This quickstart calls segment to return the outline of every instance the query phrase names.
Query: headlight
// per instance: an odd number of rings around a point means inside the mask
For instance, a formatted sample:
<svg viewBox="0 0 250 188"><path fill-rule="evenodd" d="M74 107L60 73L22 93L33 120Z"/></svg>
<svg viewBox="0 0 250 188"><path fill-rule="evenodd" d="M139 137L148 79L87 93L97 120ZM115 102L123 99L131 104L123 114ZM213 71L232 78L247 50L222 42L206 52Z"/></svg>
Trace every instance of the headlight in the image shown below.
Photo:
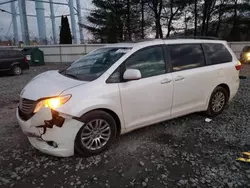
<svg viewBox="0 0 250 188"><path fill-rule="evenodd" d="M65 95L63 96L55 97L46 99L39 101L34 110L34 113L38 112L41 108L46 107L53 109L56 109L57 108L68 101L71 97L71 95Z"/></svg>
<svg viewBox="0 0 250 188"><path fill-rule="evenodd" d="M249 52L245 54L247 60L250 60L250 52Z"/></svg>
<svg viewBox="0 0 250 188"><path fill-rule="evenodd" d="M246 53L246 56L249 57L250 57L250 52Z"/></svg>

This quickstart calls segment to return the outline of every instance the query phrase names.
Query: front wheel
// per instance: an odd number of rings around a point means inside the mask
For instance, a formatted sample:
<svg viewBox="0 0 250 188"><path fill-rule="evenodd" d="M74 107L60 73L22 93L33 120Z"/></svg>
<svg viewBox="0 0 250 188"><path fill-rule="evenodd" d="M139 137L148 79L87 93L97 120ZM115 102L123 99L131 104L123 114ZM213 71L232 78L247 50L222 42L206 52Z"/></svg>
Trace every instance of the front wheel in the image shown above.
<svg viewBox="0 0 250 188"><path fill-rule="evenodd" d="M85 156L89 156L96 155L107 149L110 144L115 140L117 131L116 127L116 123L112 116L104 111L98 111L93 111L88 113L81 118L81 120L84 124L81 128L77 134L75 141L75 148L77 152L81 155Z"/></svg>
<svg viewBox="0 0 250 188"><path fill-rule="evenodd" d="M225 88L218 86L213 92L210 98L208 109L207 108L206 115L207 115L211 117L214 117L220 114L221 114L225 107L228 101L229 95L229 94Z"/></svg>

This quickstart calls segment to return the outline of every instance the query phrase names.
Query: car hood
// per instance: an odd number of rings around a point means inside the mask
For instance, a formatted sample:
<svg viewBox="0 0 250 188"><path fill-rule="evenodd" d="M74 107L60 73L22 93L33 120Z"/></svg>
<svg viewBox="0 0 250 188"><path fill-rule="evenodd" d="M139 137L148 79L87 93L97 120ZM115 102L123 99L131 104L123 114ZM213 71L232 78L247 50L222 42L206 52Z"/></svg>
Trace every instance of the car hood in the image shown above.
<svg viewBox="0 0 250 188"><path fill-rule="evenodd" d="M41 98L56 96L61 95L59 94L66 90L77 86L83 84L88 83L88 82L76 80L65 76L60 74L57 69L52 71L48 71L41 74L40 74L32 79L24 88L20 93L20 97L32 100L37 100Z"/></svg>

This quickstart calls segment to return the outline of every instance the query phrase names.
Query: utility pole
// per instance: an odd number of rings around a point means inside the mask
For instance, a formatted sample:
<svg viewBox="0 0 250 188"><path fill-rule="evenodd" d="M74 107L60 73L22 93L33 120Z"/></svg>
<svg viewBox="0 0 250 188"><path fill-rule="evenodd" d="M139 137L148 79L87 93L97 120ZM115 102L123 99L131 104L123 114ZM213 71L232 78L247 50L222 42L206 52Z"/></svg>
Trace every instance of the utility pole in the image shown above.
<svg viewBox="0 0 250 188"><path fill-rule="evenodd" d="M75 22L76 24L74 12L74 7L73 0L69 0L68 3L70 11L71 25L72 31L73 37L72 35L73 39L73 43L76 44L77 44L77 39L76 30L76 26Z"/></svg>
<svg viewBox="0 0 250 188"><path fill-rule="evenodd" d="M80 43L84 43L84 41L83 28L81 26L82 22L81 7L80 0L76 0L77 6L77 12L79 25L78 23L79 27L80 37Z"/></svg>
<svg viewBox="0 0 250 188"><path fill-rule="evenodd" d="M17 45L19 41L18 33L17 22L17 17L16 19L17 15L16 10L15 3L13 0L10 5L11 5L12 19L13 27L14 41L14 45Z"/></svg>
<svg viewBox="0 0 250 188"><path fill-rule="evenodd" d="M35 1L35 6L37 18L37 22L38 28L39 38L40 44L46 44L47 37L46 36L46 29L45 20L44 7L43 2L42 2L38 0Z"/></svg>
<svg viewBox="0 0 250 188"><path fill-rule="evenodd" d="M54 11L53 0L49 0L50 4L50 11L51 15L50 15L52 26L53 40L54 44L58 43L57 42L56 37L57 39L56 35L55 24L55 16Z"/></svg>
<svg viewBox="0 0 250 188"><path fill-rule="evenodd" d="M21 27L22 35L22 39L25 45L29 45L29 33L27 19L26 9L26 5L25 0L18 0L19 8L20 19Z"/></svg>

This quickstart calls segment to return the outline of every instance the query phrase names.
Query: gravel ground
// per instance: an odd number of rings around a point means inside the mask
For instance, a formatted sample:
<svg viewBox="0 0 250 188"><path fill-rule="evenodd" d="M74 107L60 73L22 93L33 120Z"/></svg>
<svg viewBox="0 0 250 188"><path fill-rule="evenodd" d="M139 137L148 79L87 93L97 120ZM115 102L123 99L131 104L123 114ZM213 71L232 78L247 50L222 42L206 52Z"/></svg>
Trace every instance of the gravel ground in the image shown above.
<svg viewBox="0 0 250 188"><path fill-rule="evenodd" d="M212 187L216 188L233 187L250 187L250 164L236 162L235 160L242 151L250 151L250 123L249 119L250 115L250 66L244 66L243 75L249 76L247 79L241 81L240 89L236 97L223 114L215 118L209 123L205 122L205 117L198 114L194 114L165 122L137 130L122 136L113 144L109 150L97 156L86 158L82 158L78 156L67 158L57 158L43 154L31 147L26 138L22 133L15 119L15 109L17 105L18 98L18 94L25 84L33 77L37 74L46 70L59 68L58 64L49 66L35 67L20 77L1 76L0 89L0 124L1 128L0 135L0 187L32 187L36 188L41 187L89 187L93 188L102 187L112 187L116 188L123 187Z"/></svg>

